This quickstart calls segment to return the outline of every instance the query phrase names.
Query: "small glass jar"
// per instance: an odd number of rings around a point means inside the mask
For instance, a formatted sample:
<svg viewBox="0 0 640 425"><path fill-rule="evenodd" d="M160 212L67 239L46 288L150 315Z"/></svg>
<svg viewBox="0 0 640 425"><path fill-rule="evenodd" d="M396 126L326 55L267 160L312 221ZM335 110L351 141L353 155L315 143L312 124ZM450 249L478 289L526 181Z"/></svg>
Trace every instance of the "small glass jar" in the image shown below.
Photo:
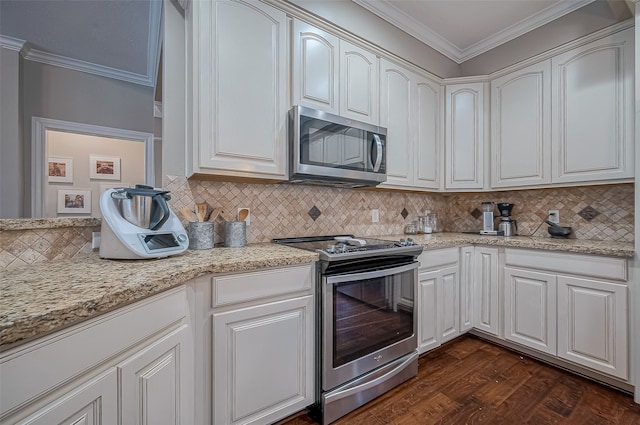
<svg viewBox="0 0 640 425"><path fill-rule="evenodd" d="M433 229L433 227L431 223L429 215L424 215L426 216L422 216L418 217L418 233L428 234L432 233Z"/></svg>
<svg viewBox="0 0 640 425"><path fill-rule="evenodd" d="M406 234L416 234L418 230L418 226L417 222L413 221L415 222L411 222L405 225L404 232Z"/></svg>
<svg viewBox="0 0 640 425"><path fill-rule="evenodd" d="M427 215L427 219L428 225L431 229L431 232L434 233L438 232L438 223L437 214L435 213L428 213Z"/></svg>

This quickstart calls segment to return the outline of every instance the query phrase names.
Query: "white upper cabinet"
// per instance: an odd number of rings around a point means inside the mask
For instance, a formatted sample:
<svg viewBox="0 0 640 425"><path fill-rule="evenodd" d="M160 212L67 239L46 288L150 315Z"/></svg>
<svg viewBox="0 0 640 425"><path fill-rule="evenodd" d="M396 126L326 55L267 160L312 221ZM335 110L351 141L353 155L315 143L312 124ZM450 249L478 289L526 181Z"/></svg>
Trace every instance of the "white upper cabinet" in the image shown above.
<svg viewBox="0 0 640 425"><path fill-rule="evenodd" d="M328 32L294 18L293 23L292 52L292 104L298 104L375 125L379 125L379 95L378 58L376 54L346 41Z"/></svg>
<svg viewBox="0 0 640 425"><path fill-rule="evenodd" d="M441 180L440 154L442 143L443 95L440 85L389 60L382 58L380 62L380 126L387 128L387 181L383 187L424 188L439 189Z"/></svg>
<svg viewBox="0 0 640 425"><path fill-rule="evenodd" d="M484 102L484 83L463 83L446 85L446 105L445 166L446 172L445 189L482 189L484 182L483 172L484 168L484 113L485 109Z"/></svg>
<svg viewBox="0 0 640 425"><path fill-rule="evenodd" d="M336 115L340 115L339 100L339 72L340 50L338 37L294 18L293 25L292 54L292 86L293 104L297 104L326 111Z"/></svg>
<svg viewBox="0 0 640 425"><path fill-rule="evenodd" d="M379 121L378 116L379 103L378 86L378 58L375 54L345 41L340 40L340 66L341 70L340 91L341 95L340 110L341 116L377 125Z"/></svg>
<svg viewBox="0 0 640 425"><path fill-rule="evenodd" d="M250 177L284 179L286 174L287 77L288 23L285 13L261 2L218 1L193 2L192 14L193 44L193 89L192 93L194 109L194 172L198 173Z"/></svg>
<svg viewBox="0 0 640 425"><path fill-rule="evenodd" d="M558 183L591 181L632 178L634 174L634 102L634 29L630 28L559 55L552 59L553 103L553 114L552 123L554 143L553 156L556 161L553 167L553 180Z"/></svg>
<svg viewBox="0 0 640 425"><path fill-rule="evenodd" d="M496 188L551 184L551 60L546 60L511 73L491 81L491 160L492 166L491 187Z"/></svg>

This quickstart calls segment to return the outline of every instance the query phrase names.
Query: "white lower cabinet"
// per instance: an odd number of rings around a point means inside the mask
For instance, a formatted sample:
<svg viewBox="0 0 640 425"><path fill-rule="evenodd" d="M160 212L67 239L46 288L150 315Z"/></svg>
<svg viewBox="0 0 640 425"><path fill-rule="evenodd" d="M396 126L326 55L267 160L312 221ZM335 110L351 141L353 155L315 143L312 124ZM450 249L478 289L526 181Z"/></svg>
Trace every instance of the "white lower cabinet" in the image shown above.
<svg viewBox="0 0 640 425"><path fill-rule="evenodd" d="M597 256L518 249L506 249L504 273L504 317L505 339L567 361L599 373L626 381L629 377L628 368L629 357L627 265L624 259Z"/></svg>
<svg viewBox="0 0 640 425"><path fill-rule="evenodd" d="M499 248L476 246L474 262L475 278L473 284L473 292L474 296L473 307L473 327L496 336L499 334L499 267Z"/></svg>
<svg viewBox="0 0 640 425"><path fill-rule="evenodd" d="M311 404L313 373L310 367L312 330L313 295L264 304L213 315L214 349L213 365L214 387L213 392L214 424L268 424L294 413Z"/></svg>
<svg viewBox="0 0 640 425"><path fill-rule="evenodd" d="M463 333L469 330L473 327L473 302L474 298L473 293L474 271L474 246L468 246L460 248L460 259L459 261L460 269L460 329Z"/></svg>
<svg viewBox="0 0 640 425"><path fill-rule="evenodd" d="M460 286L458 262L458 248L450 248L441 250L425 251L419 258L421 268L418 277L417 299L419 304L418 313L418 352L422 353L432 349L454 338L460 334L460 321L459 290Z"/></svg>
<svg viewBox="0 0 640 425"><path fill-rule="evenodd" d="M196 376L196 423L221 425L232 424L271 424L299 411L315 402L314 345L315 339L314 264L259 270L241 273L208 275L196 279L189 285L194 294L194 320L195 334L199 336L196 341L196 370L203 372Z"/></svg>
<svg viewBox="0 0 640 425"><path fill-rule="evenodd" d="M556 355L556 276L548 273L505 267L504 272L504 317L505 339L527 346L551 355Z"/></svg>
<svg viewBox="0 0 640 425"><path fill-rule="evenodd" d="M626 285L590 279L565 276L558 276L558 356L601 372L623 379L628 379L628 319L628 294Z"/></svg>
<svg viewBox="0 0 640 425"><path fill-rule="evenodd" d="M193 386L192 337L188 320L186 290L182 287L153 297L7 351L0 354L0 375L2 379L0 402L0 424L60 425L64 424L109 425L172 425L193 423Z"/></svg>

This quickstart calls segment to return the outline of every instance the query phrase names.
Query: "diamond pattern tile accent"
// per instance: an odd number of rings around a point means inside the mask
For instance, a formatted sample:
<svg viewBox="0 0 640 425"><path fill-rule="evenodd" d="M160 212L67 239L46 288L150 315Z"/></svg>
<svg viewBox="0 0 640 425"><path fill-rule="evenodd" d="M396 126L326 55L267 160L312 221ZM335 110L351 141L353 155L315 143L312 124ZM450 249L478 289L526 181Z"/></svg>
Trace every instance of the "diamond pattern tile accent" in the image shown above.
<svg viewBox="0 0 640 425"><path fill-rule="evenodd" d="M577 214L583 218L588 221L592 220L600 214L599 212L590 206L586 206L586 207L579 211Z"/></svg>
<svg viewBox="0 0 640 425"><path fill-rule="evenodd" d="M316 221L320 216L322 214L320 210L314 205L308 212L308 215L313 219L311 220Z"/></svg>
<svg viewBox="0 0 640 425"><path fill-rule="evenodd" d="M406 219L409 214L407 210L405 209L407 208L403 208L402 212L401 210L401 216L404 218L402 219Z"/></svg>
<svg viewBox="0 0 640 425"><path fill-rule="evenodd" d="M475 208L470 214L474 219L478 219L482 216L482 212L479 209Z"/></svg>

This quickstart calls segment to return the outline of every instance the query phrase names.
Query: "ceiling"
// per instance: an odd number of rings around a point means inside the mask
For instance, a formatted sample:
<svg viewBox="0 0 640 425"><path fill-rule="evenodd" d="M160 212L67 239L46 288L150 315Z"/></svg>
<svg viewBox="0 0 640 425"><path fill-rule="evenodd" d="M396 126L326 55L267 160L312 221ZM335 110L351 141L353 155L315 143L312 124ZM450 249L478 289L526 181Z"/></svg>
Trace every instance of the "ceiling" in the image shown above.
<svg viewBox="0 0 640 425"><path fill-rule="evenodd" d="M67 0L0 0L0 40L3 45L10 45L21 50L24 58L153 87L156 82L161 44L162 0L97 0L89 1Z"/></svg>
<svg viewBox="0 0 640 425"><path fill-rule="evenodd" d="M367 9L458 63L461 63L567 14L590 3L595 0L351 0Z"/></svg>

